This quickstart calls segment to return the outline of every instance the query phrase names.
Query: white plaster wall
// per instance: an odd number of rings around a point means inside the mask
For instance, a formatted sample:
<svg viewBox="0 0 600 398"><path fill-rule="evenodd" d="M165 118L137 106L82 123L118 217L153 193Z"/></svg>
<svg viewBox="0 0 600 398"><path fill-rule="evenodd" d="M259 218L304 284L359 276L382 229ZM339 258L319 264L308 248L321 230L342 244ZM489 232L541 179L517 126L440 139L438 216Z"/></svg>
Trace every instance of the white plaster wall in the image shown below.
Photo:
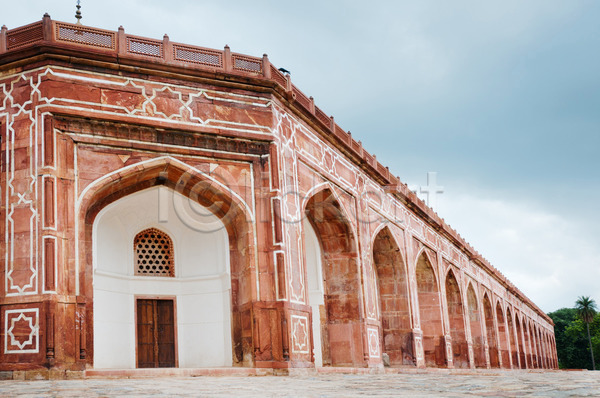
<svg viewBox="0 0 600 398"><path fill-rule="evenodd" d="M177 352L179 367L215 367L232 365L230 282L228 234L219 219L197 204L190 206L187 198L165 187L154 187L125 197L106 207L96 218L93 231L94 261L94 368L136 368L135 309L135 296L175 297ZM133 241L136 234L151 226L169 234L174 244L175 277L135 276Z"/></svg>
<svg viewBox="0 0 600 398"><path fill-rule="evenodd" d="M318 239L316 234L310 223L304 218L303 225L306 250L305 251L307 279L307 283L309 295L309 301L312 311L312 330L314 346L314 362L316 367L323 367L322 352L321 325L319 306L324 304L324 295L322 269L322 253Z"/></svg>

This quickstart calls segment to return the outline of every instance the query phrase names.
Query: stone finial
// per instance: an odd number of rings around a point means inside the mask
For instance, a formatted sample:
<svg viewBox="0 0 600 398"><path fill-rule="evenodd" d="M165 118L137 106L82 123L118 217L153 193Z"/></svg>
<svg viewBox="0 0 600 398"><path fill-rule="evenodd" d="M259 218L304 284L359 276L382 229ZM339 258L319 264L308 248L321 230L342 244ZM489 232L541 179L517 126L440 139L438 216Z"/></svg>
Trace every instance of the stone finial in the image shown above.
<svg viewBox="0 0 600 398"><path fill-rule="evenodd" d="M80 25L81 25L82 14L80 10L81 10L80 0L77 0L77 4L76 6L77 10L75 16L77 20L77 24Z"/></svg>

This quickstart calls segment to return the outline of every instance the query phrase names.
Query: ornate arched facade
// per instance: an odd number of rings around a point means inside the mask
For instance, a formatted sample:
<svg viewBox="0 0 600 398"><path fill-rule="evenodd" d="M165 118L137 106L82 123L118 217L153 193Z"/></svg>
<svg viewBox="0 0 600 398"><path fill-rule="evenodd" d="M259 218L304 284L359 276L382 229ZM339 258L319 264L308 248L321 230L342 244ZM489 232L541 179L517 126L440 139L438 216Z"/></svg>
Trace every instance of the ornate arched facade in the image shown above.
<svg viewBox="0 0 600 398"><path fill-rule="evenodd" d="M54 21L47 15L43 20L20 28L0 30L0 130L1 136L0 283L0 371L38 372L47 376L104 368L228 366L232 367L282 369L334 366L341 367L556 368L552 321L402 183L299 89L264 56L259 58L223 51L137 36ZM173 257L169 276L136 272L140 255ZM151 254L133 252L140 231L156 231L171 248L155 247Z"/></svg>

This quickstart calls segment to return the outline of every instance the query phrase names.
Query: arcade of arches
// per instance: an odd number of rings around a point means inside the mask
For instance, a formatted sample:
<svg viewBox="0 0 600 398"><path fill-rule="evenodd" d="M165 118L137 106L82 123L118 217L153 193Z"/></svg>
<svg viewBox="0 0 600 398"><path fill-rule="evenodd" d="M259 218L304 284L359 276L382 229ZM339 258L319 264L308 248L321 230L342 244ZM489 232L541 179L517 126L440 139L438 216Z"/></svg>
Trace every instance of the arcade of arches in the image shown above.
<svg viewBox="0 0 600 398"><path fill-rule="evenodd" d="M105 37L113 46L99 48L94 40L62 40L61 33L82 28L45 19L35 26L0 33L0 122L2 165L0 171L0 269L0 371L86 371L103 369L236 367L282 369L323 367L552 368L558 367L552 321L404 185L272 65L267 57L257 58L224 51L145 39L136 47L137 36L86 27L80 37ZM34 59L30 59L38 32L45 41ZM130 49L156 47L156 55L136 53Z"/></svg>

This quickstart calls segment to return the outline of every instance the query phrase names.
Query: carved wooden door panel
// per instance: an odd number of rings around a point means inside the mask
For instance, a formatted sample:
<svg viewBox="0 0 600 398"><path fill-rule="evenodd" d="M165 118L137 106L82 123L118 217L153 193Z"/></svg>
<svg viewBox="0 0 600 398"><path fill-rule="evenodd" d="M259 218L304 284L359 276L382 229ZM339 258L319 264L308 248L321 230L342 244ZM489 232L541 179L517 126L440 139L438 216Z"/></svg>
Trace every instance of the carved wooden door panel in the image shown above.
<svg viewBox="0 0 600 398"><path fill-rule="evenodd" d="M137 363L139 368L175 367L175 348L174 315L173 300L137 299Z"/></svg>
<svg viewBox="0 0 600 398"><path fill-rule="evenodd" d="M158 326L158 330L156 342L158 350L157 360L158 362L158 367L175 367L175 353L174 318L173 300L156 300L157 311L156 309L157 317L156 322Z"/></svg>
<svg viewBox="0 0 600 398"><path fill-rule="evenodd" d="M137 302L137 359L138 367L142 368L155 367L154 332L154 317L153 300L139 300Z"/></svg>

